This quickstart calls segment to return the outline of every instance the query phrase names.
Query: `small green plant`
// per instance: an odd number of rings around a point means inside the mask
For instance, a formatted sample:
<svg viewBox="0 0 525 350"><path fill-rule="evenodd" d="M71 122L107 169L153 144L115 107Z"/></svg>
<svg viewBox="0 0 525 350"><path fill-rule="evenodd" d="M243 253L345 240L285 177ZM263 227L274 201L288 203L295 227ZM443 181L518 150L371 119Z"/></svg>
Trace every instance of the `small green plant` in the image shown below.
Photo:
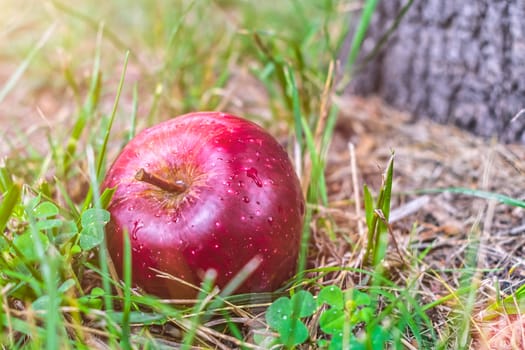
<svg viewBox="0 0 525 350"><path fill-rule="evenodd" d="M362 344L353 332L357 326L368 324L373 318L375 311L372 307L372 301L369 295L356 289L351 289L344 292L337 286L332 285L323 288L320 292L318 296L317 302L320 307L324 304L329 305L322 313L319 319L319 325L321 330L326 334L331 336L330 343L323 340L319 341L319 345L331 349L342 349L344 344L350 344L352 349L363 348Z"/></svg>
<svg viewBox="0 0 525 350"><path fill-rule="evenodd" d="M384 258L386 253L388 236L388 223L390 211L390 207L392 188L394 165L394 154L390 160L383 180L383 184L375 201L370 191L366 185L364 187L364 203L366 220L368 231L368 237L364 261L375 267L381 267L379 265Z"/></svg>
<svg viewBox="0 0 525 350"><path fill-rule="evenodd" d="M505 313L509 315L518 315L522 314L525 310L525 284L523 284L510 295L503 298L499 298L488 306L483 313L483 320L489 320Z"/></svg>
<svg viewBox="0 0 525 350"><path fill-rule="evenodd" d="M311 293L307 291L299 291L290 298L286 297L281 297L273 302L266 314L266 319L271 328L277 332L279 336L274 342L278 344L283 344L288 347L292 347L301 344L307 340L308 336L308 329L301 319L312 315L315 311L317 307L316 303Z"/></svg>
<svg viewBox="0 0 525 350"><path fill-rule="evenodd" d="M388 227L394 168L394 156L392 155L384 175L383 182L376 199L365 185L364 192L364 202L368 235L363 262L373 271L363 270L350 270L361 277L366 284L344 290L337 285L328 285L321 288L316 296L307 291L299 291L290 298L282 297L274 301L267 310L266 319L271 329L277 333L277 337L260 339L259 343L265 346L282 345L289 348L305 343L311 334L305 324L305 318L312 316L317 322L307 322L310 326L320 330L317 334L316 347L324 349L334 350L341 349L381 349L389 346L396 349L402 348L401 341L402 333L409 332L417 342L423 346L425 340L420 329L430 327L430 321L410 291L410 285L400 286L390 280L385 272L384 263L387 252L389 225ZM429 331L428 337L434 337L433 331Z"/></svg>
<svg viewBox="0 0 525 350"><path fill-rule="evenodd" d="M377 314L376 310L377 300L372 300L373 296L354 288L343 291L337 286L331 285L321 288L316 299L309 291L300 291L290 297L280 297L271 304L266 313L266 320L271 329L279 335L270 339L266 338L259 338L260 345L265 340L264 346L283 345L289 349L304 343L309 339L309 331L303 320L317 313L319 329L324 333L317 342L317 346L324 349L335 350L347 348L344 344L348 345L353 349L367 349L370 345L374 348L383 348L387 342L391 341L392 337L388 331L378 323L376 318Z"/></svg>

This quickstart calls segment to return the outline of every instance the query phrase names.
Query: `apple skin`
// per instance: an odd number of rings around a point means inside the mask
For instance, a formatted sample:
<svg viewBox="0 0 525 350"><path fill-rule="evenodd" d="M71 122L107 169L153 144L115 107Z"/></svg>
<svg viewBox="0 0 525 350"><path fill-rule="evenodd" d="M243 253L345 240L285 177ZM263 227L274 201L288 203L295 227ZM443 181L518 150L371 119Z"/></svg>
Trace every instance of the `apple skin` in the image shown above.
<svg viewBox="0 0 525 350"><path fill-rule="evenodd" d="M129 234L132 250L132 266L133 282L147 292L163 298L183 299L196 297L195 289L177 281L160 277L152 269L159 270L198 286L207 270L214 269L217 274L215 282L221 289L254 257L260 258L260 265L234 293L274 291L295 273L304 217L305 204L299 180L285 150L274 138L259 126L242 118L217 112L197 112L173 118L143 131L127 144L111 166L101 188L116 188L108 208L112 218L106 228L106 238L109 251L118 273L122 274L123 234ZM140 169L171 183L181 183L187 187L180 191L170 191L136 178Z"/></svg>

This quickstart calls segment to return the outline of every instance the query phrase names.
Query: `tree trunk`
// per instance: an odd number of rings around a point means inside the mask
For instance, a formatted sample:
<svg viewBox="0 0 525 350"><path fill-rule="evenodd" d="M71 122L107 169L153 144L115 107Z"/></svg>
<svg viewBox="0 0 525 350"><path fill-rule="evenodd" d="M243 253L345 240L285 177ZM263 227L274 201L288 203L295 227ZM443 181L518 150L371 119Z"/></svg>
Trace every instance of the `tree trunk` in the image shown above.
<svg viewBox="0 0 525 350"><path fill-rule="evenodd" d="M357 70L350 86L350 92L360 94L378 94L393 106L409 111L417 118L424 116L443 123L451 123L486 137L496 136L503 142L525 143L525 115L517 116L520 111L525 108L525 0L414 0L397 28L376 55L369 60L364 59L370 54L385 32L389 29L408 0L384 0L379 3L356 67L363 68Z"/></svg>

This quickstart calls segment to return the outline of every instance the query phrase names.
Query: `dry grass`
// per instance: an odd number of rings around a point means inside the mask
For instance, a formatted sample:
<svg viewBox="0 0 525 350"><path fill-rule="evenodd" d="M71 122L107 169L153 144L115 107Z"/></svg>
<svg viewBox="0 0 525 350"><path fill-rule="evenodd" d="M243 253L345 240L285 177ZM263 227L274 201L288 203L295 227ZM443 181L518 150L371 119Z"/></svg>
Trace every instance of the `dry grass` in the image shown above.
<svg viewBox="0 0 525 350"><path fill-rule="evenodd" d="M387 266L391 279L402 285L410 285L422 304L431 303L445 296L446 300L428 311L437 333L443 338L453 331L451 319L461 310L461 299L453 293L462 287L461 278L470 247L476 242L479 253L474 281L477 293L471 319L475 329L483 330L487 328L475 315L496 299L498 288L504 296L512 294L525 280L525 210L494 202L451 193L421 194L417 190L429 188L464 187L501 193L524 201L525 146L499 144L481 139L449 126L442 126L426 121L412 122L410 116L388 108L379 100L345 96L333 101L340 106L340 115L327 159L326 175L329 189L329 206L317 206L311 225L312 233L308 268L342 267L361 268L365 244L364 220L359 193L366 182L371 189L378 189L391 151L395 151L394 195L392 205L390 241ZM41 152L47 143L41 140L54 133L57 125L66 129L75 110L75 95L61 84L47 84L46 78L36 74L24 78L0 106L0 137L10 141L0 143L0 159L28 153L32 147ZM270 97L261 82L252 76L248 65L242 66L232 61L230 68L232 75L225 86L216 92L220 99L219 107L226 112L254 116L284 143L290 133L290 112L280 105L270 107ZM146 115L151 107L153 86L149 86L151 77L140 62L149 61L141 57L129 63L127 85L118 113L127 116L132 106L131 87L136 81L146 81L140 92L139 116ZM269 299L244 306L228 306L234 316L231 320L240 326L247 342L252 342L255 333L269 333L264 318L264 310L269 304ZM51 71L71 68L79 79L79 89L84 92L87 88L94 41L81 49L89 53L84 62L73 64L64 52L46 52L53 63ZM174 321L163 326L139 327L133 330L138 343L144 331L166 346L178 346L185 325ZM200 326L197 331L198 338L209 346L225 349L241 345L234 337L215 331L220 320L214 319ZM117 74L104 76L104 92L100 112L109 114L121 69L119 59L111 52L113 70L105 66L104 72L113 71ZM316 286L333 284L346 288L359 284L365 276L345 271L317 276ZM498 319L501 324L489 326L488 336L476 338L477 345L493 349L502 344L513 344L502 336L497 337L493 344L489 339L495 328L514 321L509 328L519 335L523 325L517 317ZM84 331L90 347L105 349L103 325L86 318ZM0 60L0 81L5 81L17 66L7 52L6 60ZM87 291L101 283L96 275L89 271L83 284ZM165 102L161 107L161 119L170 118L178 107ZM107 156L110 160L117 151L122 139L116 136ZM116 135L127 129L127 118L117 118ZM311 337L315 341L318 318L308 320ZM23 313L24 307L11 301L12 314ZM138 120L138 129L144 128L148 121L144 118ZM410 349L412 345L408 336L405 346Z"/></svg>
<svg viewBox="0 0 525 350"><path fill-rule="evenodd" d="M463 187L497 192L519 199L524 200L525 147L518 145L503 145L481 139L450 126L437 125L428 121L412 122L409 116L390 109L378 100L349 97L341 101L343 108L329 158L328 177L332 189L331 197L335 203L343 203L341 211L347 213L353 207L345 203L345 199L352 198L351 167L347 142L355 144L360 181L377 188L382 172L381 165L386 163L391 150L395 150L396 158L393 210L391 216L393 240L408 257L428 250L419 267L419 277L415 289L420 292L422 302L432 302L460 288L462 272L469 247L478 242L477 270L473 282L478 289L473 312L477 313L496 299L498 288L504 297L510 295L523 283L525 275L524 254L525 210L498 203L451 193L432 195L415 193L416 190L432 188ZM443 332L460 305L459 297L432 309L430 314L439 333ZM392 266L400 266L397 249L391 244ZM339 227L342 232L356 232L355 223ZM323 256L321 261L339 259L338 263L351 263L345 261L346 254L338 258ZM398 272L401 279L410 274L405 266ZM478 328L476 318L472 315L473 329Z"/></svg>
<svg viewBox="0 0 525 350"><path fill-rule="evenodd" d="M483 140L449 126L442 126L426 121L411 122L409 116L390 109L376 99L364 99L347 96L338 101L341 111L330 151L327 156L327 178L329 189L329 207L319 207L312 223L312 240L308 266L319 268L343 266L357 268L362 264L364 241L361 229L365 217L355 206L356 191L366 183L373 189L379 188L386 163L394 149L396 160L391 240L388 267L394 279L405 284L415 279L414 290L420 297L422 303L430 303L458 289L466 251L474 238L480 240L479 268L484 271L478 277L479 292L476 301L476 313L496 298L495 282L504 295L510 295L522 282L525 276L524 254L525 212L521 209L479 199L448 193L433 195L413 193L417 189L461 186L503 193L514 198L523 199L523 177L525 173L525 147L516 145L503 145ZM239 114L248 111L264 116L271 112L264 110L266 96L256 81L238 70L243 82L232 80L225 91L224 109ZM266 333L263 309L269 302L232 311L239 316L234 320L246 333L246 341L250 342L254 333ZM438 333L442 336L446 333L450 320L459 303L458 298L453 298L429 311ZM200 339L220 349L237 343L233 338L215 331L211 322L201 326L197 334ZM148 332L169 347L180 341L181 332L169 324L162 327L153 325ZM347 289L361 282L352 273L339 272L317 279L319 285L335 284ZM417 264L417 271L405 263L427 248L429 253ZM97 324L92 324L93 332L87 330L94 348L106 348L96 337ZM270 128L277 136L286 130L286 124L270 124ZM60 101L44 91L48 104L60 109ZM318 320L314 318L308 324L314 340ZM355 164L352 163L349 143L355 147ZM335 232L335 240L329 237L330 228ZM100 283L95 279L87 288ZM242 93L251 89L251 94ZM328 217L331 226L326 225Z"/></svg>

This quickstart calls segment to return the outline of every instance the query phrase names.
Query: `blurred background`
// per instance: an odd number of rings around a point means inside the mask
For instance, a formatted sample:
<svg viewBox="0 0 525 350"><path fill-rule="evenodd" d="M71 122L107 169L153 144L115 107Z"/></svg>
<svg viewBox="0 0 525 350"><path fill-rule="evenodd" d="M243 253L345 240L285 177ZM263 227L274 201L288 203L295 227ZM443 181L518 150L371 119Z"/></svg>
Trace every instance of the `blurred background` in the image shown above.
<svg viewBox="0 0 525 350"><path fill-rule="evenodd" d="M46 147L41 138L52 132L54 138L69 137L70 124L82 110L88 109L98 115L89 123L104 123L112 109L128 50L129 61L117 113L115 130L129 127L135 107L137 129L188 111L219 109L257 119L260 123L285 131L291 127L291 98L286 89L286 67L292 67L300 90L303 111L312 121L317 113L327 75L344 72L340 67L328 73L329 66L339 58L354 11L361 9L356 1L245 1L241 0L169 1L76 1L72 2L23 0L19 1L2 0L0 18L0 136L6 141L0 143L0 154L15 150L27 151L27 146Z"/></svg>

